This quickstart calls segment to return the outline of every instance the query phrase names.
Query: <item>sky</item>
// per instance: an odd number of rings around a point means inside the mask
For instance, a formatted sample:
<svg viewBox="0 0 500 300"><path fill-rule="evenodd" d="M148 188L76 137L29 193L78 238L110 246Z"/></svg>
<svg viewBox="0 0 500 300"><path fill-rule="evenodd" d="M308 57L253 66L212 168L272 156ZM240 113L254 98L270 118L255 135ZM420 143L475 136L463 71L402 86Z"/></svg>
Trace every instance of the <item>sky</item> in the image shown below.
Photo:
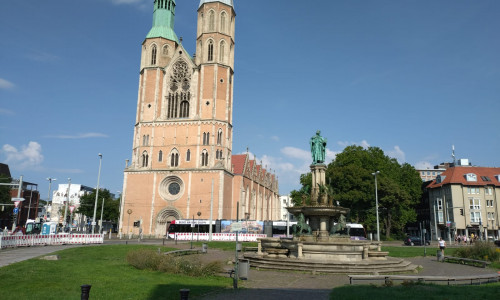
<svg viewBox="0 0 500 300"><path fill-rule="evenodd" d="M236 14L233 130L233 154L249 152L278 178L282 196L300 187L299 175L308 172L311 161L309 140L318 129L327 140L327 164L348 145L376 146L401 163L408 163L418 168L431 168L439 163L451 161L452 144L457 158L468 158L474 166L500 167L500 132L499 128L500 96L500 17L500 0L407 0L403 1L367 0L348 1L234 0ZM103 153L99 186L115 193L122 190L125 161L131 157L138 88L141 45L152 24L153 0L26 0L22 1L0 1L0 162L8 164L13 177L37 184L43 200L47 198L49 184L46 178L57 178L52 187L69 182L96 187L99 168L99 153ZM196 22L199 0L176 0L175 32L191 55L195 52Z"/></svg>

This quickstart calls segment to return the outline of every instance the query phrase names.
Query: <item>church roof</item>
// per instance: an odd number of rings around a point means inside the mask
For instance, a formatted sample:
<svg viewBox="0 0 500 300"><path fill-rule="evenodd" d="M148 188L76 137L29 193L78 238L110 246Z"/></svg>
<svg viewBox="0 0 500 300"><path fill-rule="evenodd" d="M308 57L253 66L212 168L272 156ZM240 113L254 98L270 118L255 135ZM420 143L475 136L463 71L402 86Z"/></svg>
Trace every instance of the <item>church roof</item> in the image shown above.
<svg viewBox="0 0 500 300"><path fill-rule="evenodd" d="M200 8L203 4L207 3L216 2L220 2L227 5L232 7L234 8L233 4L233 0L200 0L200 2L199 6Z"/></svg>
<svg viewBox="0 0 500 300"><path fill-rule="evenodd" d="M234 170L233 171L234 174L243 174L246 158L247 155L245 154L240 154L236 155L232 155L232 162Z"/></svg>

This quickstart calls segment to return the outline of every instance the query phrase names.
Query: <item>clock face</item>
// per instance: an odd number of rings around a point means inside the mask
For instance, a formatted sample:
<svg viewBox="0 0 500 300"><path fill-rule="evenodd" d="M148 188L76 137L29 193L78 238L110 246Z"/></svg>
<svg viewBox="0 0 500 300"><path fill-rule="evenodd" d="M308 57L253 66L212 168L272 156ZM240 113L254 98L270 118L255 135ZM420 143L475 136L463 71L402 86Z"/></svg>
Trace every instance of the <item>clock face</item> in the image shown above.
<svg viewBox="0 0 500 300"><path fill-rule="evenodd" d="M180 191L180 185L178 183L174 182L172 183L168 186L168 190L171 195L177 195Z"/></svg>

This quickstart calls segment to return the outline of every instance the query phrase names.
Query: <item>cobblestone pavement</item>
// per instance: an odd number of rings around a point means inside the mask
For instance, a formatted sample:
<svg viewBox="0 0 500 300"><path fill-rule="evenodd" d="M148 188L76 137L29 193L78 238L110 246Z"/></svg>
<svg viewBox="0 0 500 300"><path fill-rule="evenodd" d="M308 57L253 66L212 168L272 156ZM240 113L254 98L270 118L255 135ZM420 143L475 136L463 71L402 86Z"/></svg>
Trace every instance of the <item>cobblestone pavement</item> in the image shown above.
<svg viewBox="0 0 500 300"><path fill-rule="evenodd" d="M269 299L276 300L277 297L289 300L313 299L317 300L328 299L332 288L350 283L347 275L310 274L312 273L262 270L250 269L247 280L239 281L239 290L228 289L221 292L206 295L196 298L201 300L250 299L265 300ZM425 276L455 276L489 274L496 273L494 269L482 268L457 264L437 262L435 256L407 258L407 260L422 267L418 274ZM47 254L79 245L65 245L61 246L29 247L23 247L12 249L0 249L0 268L9 264ZM224 262L224 267L228 270L234 267L230 264L235 258L235 253L230 251L223 251L216 249L208 249L208 253L199 255L200 259L205 262L218 260ZM171 241L153 240L144 240L143 244L163 245L183 249L190 248L190 243L181 243L175 244ZM105 244L135 244L138 240L105 240ZM428 253L436 251L436 247L428 247ZM401 242L394 242L389 245L400 246Z"/></svg>

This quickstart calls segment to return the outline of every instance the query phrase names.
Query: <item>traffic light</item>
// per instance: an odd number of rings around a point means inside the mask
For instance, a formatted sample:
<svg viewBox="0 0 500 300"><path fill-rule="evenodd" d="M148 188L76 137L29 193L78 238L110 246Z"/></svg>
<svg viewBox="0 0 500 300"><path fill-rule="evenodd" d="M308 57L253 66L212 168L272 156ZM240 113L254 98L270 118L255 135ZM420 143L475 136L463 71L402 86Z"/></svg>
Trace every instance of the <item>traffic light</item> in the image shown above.
<svg viewBox="0 0 500 300"><path fill-rule="evenodd" d="M134 221L133 226L136 227L140 227L140 221Z"/></svg>
<svg viewBox="0 0 500 300"><path fill-rule="evenodd" d="M464 215L464 211L461 207L460 211L460 215L463 216Z"/></svg>

